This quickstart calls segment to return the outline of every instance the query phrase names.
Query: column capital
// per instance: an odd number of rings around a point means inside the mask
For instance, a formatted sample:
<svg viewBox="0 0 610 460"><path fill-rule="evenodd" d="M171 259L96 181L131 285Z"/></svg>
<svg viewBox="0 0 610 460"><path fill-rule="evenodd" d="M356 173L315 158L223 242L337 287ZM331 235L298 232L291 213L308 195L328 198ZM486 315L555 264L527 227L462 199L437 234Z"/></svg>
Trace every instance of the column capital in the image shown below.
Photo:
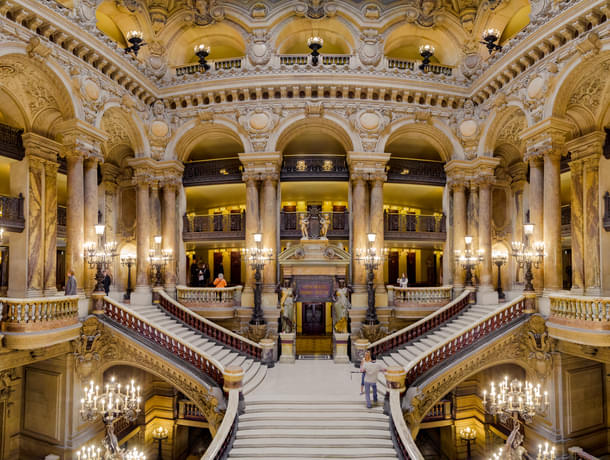
<svg viewBox="0 0 610 460"><path fill-rule="evenodd" d="M357 174L362 174L365 178L365 180L377 180L375 176L386 177L386 165L389 160L391 153L367 152L351 152L347 152L347 161L350 173L350 177Z"/></svg>
<svg viewBox="0 0 610 460"><path fill-rule="evenodd" d="M101 153L101 146L107 139L107 135L102 131L80 120L74 119L60 123L59 130L63 138L63 148L61 155L66 157L73 156L77 156L85 158L92 157L96 157L103 161L103 157Z"/></svg>
<svg viewBox="0 0 610 460"><path fill-rule="evenodd" d="M121 169L117 166L110 163L105 163L101 165L102 179L104 182L117 183L118 179L121 174Z"/></svg>
<svg viewBox="0 0 610 460"><path fill-rule="evenodd" d="M279 181L279 173L273 172L267 172L269 173L265 173L262 177L262 181L263 179L265 183L274 183L278 181Z"/></svg>
<svg viewBox="0 0 610 460"><path fill-rule="evenodd" d="M589 157L595 157L599 158L602 154L606 136L605 132L601 131L595 131L573 139L566 144L566 148L571 154L572 161L575 161Z"/></svg>
<svg viewBox="0 0 610 460"><path fill-rule="evenodd" d="M30 157L34 156L42 160L54 163L57 163L57 155L61 153L62 149L62 145L46 137L30 132L22 134L22 138L26 156Z"/></svg>
<svg viewBox="0 0 610 460"><path fill-rule="evenodd" d="M550 117L521 132L521 138L526 146L526 151L524 157L525 161L536 157L553 156L559 158L564 153L566 140L570 135L574 127L572 123L563 119L555 117Z"/></svg>
<svg viewBox="0 0 610 460"><path fill-rule="evenodd" d="M250 176L259 180L264 180L267 174L276 174L279 176L282 161L281 152L257 152L253 153L240 153L239 158L244 168L243 173L244 181Z"/></svg>

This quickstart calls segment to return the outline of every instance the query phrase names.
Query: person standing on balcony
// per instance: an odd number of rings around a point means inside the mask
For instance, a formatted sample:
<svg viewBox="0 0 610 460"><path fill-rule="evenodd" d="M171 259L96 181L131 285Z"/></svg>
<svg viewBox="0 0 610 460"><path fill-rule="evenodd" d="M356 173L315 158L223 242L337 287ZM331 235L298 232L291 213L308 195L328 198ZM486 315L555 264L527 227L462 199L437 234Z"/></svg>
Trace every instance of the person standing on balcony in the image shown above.
<svg viewBox="0 0 610 460"><path fill-rule="evenodd" d="M210 281L210 271L207 264L204 263L202 268L203 274L203 287L207 287L209 285Z"/></svg>
<svg viewBox="0 0 610 460"><path fill-rule="evenodd" d="M219 273L217 278L214 280L213 285L217 288L225 288L227 285L227 283L224 277L223 273Z"/></svg>
<svg viewBox="0 0 610 460"><path fill-rule="evenodd" d="M221 261L216 265L215 263L214 268L214 275L217 279L220 274L224 274L224 267L222 261Z"/></svg>
<svg viewBox="0 0 610 460"><path fill-rule="evenodd" d="M404 272L398 280L399 286L401 288L406 288L408 284L408 279L405 274Z"/></svg>
<svg viewBox="0 0 610 460"><path fill-rule="evenodd" d="M198 277L199 267L198 265L196 256L193 256L193 259L190 266L191 279L191 283L190 283L192 287L198 286Z"/></svg>
<svg viewBox="0 0 610 460"><path fill-rule="evenodd" d="M68 276L65 289L65 295L68 296L76 295L77 293L77 283L76 279L72 270L68 270Z"/></svg>

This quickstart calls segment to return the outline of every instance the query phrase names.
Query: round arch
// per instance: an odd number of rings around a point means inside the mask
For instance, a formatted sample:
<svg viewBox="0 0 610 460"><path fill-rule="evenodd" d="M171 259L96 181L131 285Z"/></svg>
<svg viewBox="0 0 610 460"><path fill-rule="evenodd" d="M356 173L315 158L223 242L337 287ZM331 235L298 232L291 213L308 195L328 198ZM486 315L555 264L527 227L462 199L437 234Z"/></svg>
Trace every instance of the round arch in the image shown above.
<svg viewBox="0 0 610 460"><path fill-rule="evenodd" d="M516 117L523 117L525 120L525 127L530 126L530 119L520 103L510 101L504 110L498 111L494 111L491 116L485 124L482 129L481 139L479 145L479 152L493 152L497 145L501 132L506 126L508 122Z"/></svg>
<svg viewBox="0 0 610 460"><path fill-rule="evenodd" d="M268 141L269 150L282 152L289 143L293 139L300 134L303 128L311 129L315 129L332 137L339 141L341 145L346 152L360 149L360 141L345 122L346 121L334 116L325 115L321 117L308 117L305 115L299 115L282 121Z"/></svg>
<svg viewBox="0 0 610 460"><path fill-rule="evenodd" d="M412 120L402 120L389 126L385 133L379 141L379 145L383 146L383 150L396 139L401 136L410 135L416 135L425 136L427 141L435 148L444 162L450 161L452 159L464 157L463 150L461 145L447 126L433 119L430 123L423 123Z"/></svg>
<svg viewBox="0 0 610 460"><path fill-rule="evenodd" d="M275 27L272 41L277 52L281 54L310 54L307 44L307 39L313 35L321 36L324 40L324 45L321 53L338 54L352 54L356 46L355 36L359 33L358 28L352 23L342 16L338 16L316 20L301 18L296 19L292 16L288 16Z"/></svg>
<svg viewBox="0 0 610 460"><path fill-rule="evenodd" d="M132 112L126 112L118 102L111 102L106 104L98 114L95 123L95 127L103 129L103 123L108 116L113 117L115 120L124 122L120 127L128 137L129 144L134 153L135 157L141 157L145 156L150 152L150 148L145 128L141 120ZM106 144L109 145L112 143L112 139L109 138Z"/></svg>

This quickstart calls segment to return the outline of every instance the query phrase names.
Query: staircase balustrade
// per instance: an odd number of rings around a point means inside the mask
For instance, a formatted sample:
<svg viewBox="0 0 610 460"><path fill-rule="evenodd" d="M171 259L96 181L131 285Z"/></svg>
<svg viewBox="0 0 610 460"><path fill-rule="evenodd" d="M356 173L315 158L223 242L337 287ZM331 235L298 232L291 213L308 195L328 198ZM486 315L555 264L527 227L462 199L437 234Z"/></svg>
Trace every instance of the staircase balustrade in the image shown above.
<svg viewBox="0 0 610 460"><path fill-rule="evenodd" d="M177 286L177 298L180 303L186 306L204 307L229 306L239 305L241 301L241 293L244 287L240 285L238 286L223 288L202 288L182 286Z"/></svg>
<svg viewBox="0 0 610 460"><path fill-rule="evenodd" d="M414 441L407 426L402 412L401 403L400 391L394 389L390 389L389 406L390 404L390 425L392 438L399 455L402 460L425 460Z"/></svg>
<svg viewBox="0 0 610 460"><path fill-rule="evenodd" d="M224 381L223 374L224 368L222 364L211 357L205 356L192 345L171 334L161 330L157 327L138 314L130 310L106 296L104 299L104 309L106 317L115 323L129 330L163 348L179 359L192 365L203 373L210 377L222 388Z"/></svg>
<svg viewBox="0 0 610 460"><path fill-rule="evenodd" d="M550 316L549 321L554 323L589 329L602 330L610 330L610 298L606 297L572 296L562 296L550 295Z"/></svg>
<svg viewBox="0 0 610 460"><path fill-rule="evenodd" d="M225 459L233 444L237 430L238 422L240 390L234 389L229 391L227 407L223 420L215 436L200 460L216 460Z"/></svg>
<svg viewBox="0 0 610 460"><path fill-rule="evenodd" d="M388 301L390 306L400 307L411 306L416 306L424 304L444 305L451 301L452 293L452 286L429 287L407 287L387 286L388 294Z"/></svg>
<svg viewBox="0 0 610 460"><path fill-rule="evenodd" d="M451 418L451 401L447 400L441 400L434 405L428 412L422 421L423 422L428 422L446 419Z"/></svg>
<svg viewBox="0 0 610 460"><path fill-rule="evenodd" d="M160 294L159 300L159 304L163 310L193 329L198 331L224 345L258 360L262 359L262 347L258 344L215 323L201 316L182 305L170 297L162 290L154 290Z"/></svg>
<svg viewBox="0 0 610 460"><path fill-rule="evenodd" d="M16 298L0 298L0 309L2 316L1 323L3 332L14 332L21 333L26 332L50 330L78 323L78 296L59 296L55 297L18 299Z"/></svg>
<svg viewBox="0 0 610 460"><path fill-rule="evenodd" d="M578 459L587 460L600 460L599 458L587 453L580 447L575 446L568 448L568 451L570 460L580 460Z"/></svg>
<svg viewBox="0 0 610 460"><path fill-rule="evenodd" d="M465 291L453 301L448 304L431 315L424 318L419 321L375 342L368 347L375 355L379 356L407 343L431 331L460 313L469 306L470 291Z"/></svg>
<svg viewBox="0 0 610 460"><path fill-rule="evenodd" d="M194 403L189 400L181 400L179 402L178 415L180 419L203 421L207 420L205 416L201 411Z"/></svg>

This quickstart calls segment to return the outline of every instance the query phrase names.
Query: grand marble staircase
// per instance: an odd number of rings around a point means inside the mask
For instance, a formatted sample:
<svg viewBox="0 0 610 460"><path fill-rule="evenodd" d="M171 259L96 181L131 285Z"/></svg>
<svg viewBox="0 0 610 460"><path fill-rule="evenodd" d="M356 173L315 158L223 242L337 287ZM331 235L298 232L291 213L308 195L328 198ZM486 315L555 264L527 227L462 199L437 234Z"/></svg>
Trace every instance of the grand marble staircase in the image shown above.
<svg viewBox="0 0 610 460"><path fill-rule="evenodd" d="M144 317L159 329L169 333L192 345L196 349L220 362L224 366L232 365L241 366L245 373L243 383L243 393L246 395L255 389L263 380L267 372L267 366L243 353L230 348L198 331L188 327L184 322L175 319L157 305L148 305L146 306L131 306L128 308Z"/></svg>

